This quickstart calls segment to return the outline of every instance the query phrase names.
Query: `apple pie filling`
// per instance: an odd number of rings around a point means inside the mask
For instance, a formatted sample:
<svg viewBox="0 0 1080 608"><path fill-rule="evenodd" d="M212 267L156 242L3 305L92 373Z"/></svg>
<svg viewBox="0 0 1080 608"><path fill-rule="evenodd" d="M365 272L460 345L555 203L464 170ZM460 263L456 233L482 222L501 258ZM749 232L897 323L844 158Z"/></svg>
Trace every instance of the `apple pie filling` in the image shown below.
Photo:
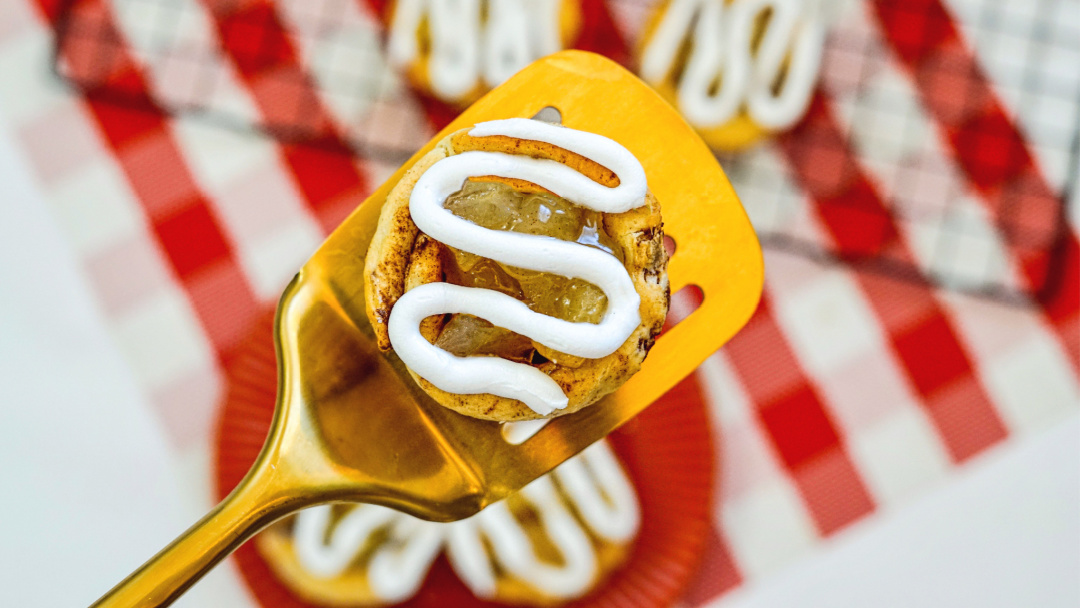
<svg viewBox="0 0 1080 608"><path fill-rule="evenodd" d="M585 208L545 191L522 192L505 183L494 181L468 180L461 190L447 198L445 207L455 215L488 229L553 237L603 250L623 261L623 251L605 231L602 213ZM453 284L488 289L503 293L523 302L533 311L567 321L599 323L607 307L607 298L599 287L581 279L513 267L447 245L453 260L444 260L447 281ZM519 334L496 326L473 315L455 314L447 322L435 343L439 347L457 356L490 355L539 366L549 360L576 368L583 359L556 352Z"/></svg>

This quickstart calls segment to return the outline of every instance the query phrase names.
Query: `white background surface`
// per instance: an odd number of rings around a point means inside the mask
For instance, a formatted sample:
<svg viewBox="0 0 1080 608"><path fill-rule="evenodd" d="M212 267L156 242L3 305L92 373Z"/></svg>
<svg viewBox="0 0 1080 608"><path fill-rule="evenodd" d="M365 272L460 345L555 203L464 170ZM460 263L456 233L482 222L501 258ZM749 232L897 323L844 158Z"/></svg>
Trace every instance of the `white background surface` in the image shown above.
<svg viewBox="0 0 1080 608"><path fill-rule="evenodd" d="M26 608L87 606L194 522L208 507L181 493L177 464L173 461L164 432L139 393L133 378L107 333L95 302L69 250L0 120L0 396L0 606ZM211 575L176 605L190 607L245 606L250 604L234 579L230 566Z"/></svg>
<svg viewBox="0 0 1080 608"><path fill-rule="evenodd" d="M71 254L0 123L0 387L4 387L0 415L0 606L85 606L183 530L207 507L183 494L165 436L145 404L109 336ZM826 606L831 607L951 606L1069 608L1080 606L1080 415L1054 430L994 449L963 469L949 484L898 511L879 513L832 538L821 551L779 574L724 596L717 604L725 608ZM242 606L250 604L229 566L216 571L178 604L193 607Z"/></svg>

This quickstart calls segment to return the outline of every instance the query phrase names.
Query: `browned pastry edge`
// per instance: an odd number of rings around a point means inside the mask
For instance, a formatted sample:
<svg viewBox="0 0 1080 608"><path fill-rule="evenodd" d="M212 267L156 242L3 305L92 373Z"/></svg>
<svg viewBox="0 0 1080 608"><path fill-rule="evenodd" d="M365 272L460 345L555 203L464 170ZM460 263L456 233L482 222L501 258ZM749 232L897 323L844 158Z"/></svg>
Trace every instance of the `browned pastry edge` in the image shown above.
<svg viewBox="0 0 1080 608"><path fill-rule="evenodd" d="M608 169L591 160L550 144L502 136L473 138L464 129L447 136L408 170L387 197L365 263L366 309L381 350L391 350L387 325L393 306L403 293L419 285L446 280L443 245L421 233L413 222L408 208L411 192L421 175L438 160L470 150L494 151L526 155L558 161L609 187L618 185L618 178ZM640 324L617 351L603 358L574 360L575 366L548 361L536 366L559 384L570 401L568 407L554 412L549 417L572 413L613 392L637 372L662 327L670 301L660 204L650 191L643 207L618 214L604 214L604 228L624 253L625 266L640 297ZM500 421L516 421L543 418L520 401L488 394L459 395L443 391L409 370L419 385L437 402L460 413L477 418ZM444 325L442 317L428 317L421 326L421 333L433 343ZM521 190L538 190L538 186L517 180L489 177L480 179L503 181Z"/></svg>

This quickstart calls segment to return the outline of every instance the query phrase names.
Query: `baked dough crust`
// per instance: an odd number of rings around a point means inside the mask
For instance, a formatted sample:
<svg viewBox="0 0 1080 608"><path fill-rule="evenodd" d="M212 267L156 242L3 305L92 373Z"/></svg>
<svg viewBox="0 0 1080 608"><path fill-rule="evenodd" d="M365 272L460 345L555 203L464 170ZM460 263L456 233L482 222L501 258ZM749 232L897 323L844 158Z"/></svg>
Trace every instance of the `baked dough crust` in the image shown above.
<svg viewBox="0 0 1080 608"><path fill-rule="evenodd" d="M339 575L328 579L311 574L302 564L297 556L292 529L295 518L291 517L274 524L254 538L255 545L276 576L303 600L314 604L340 607L387 606L373 591L365 568L373 551L382 541L377 536L359 552L359 559ZM549 596L534 586L502 571L496 577L495 592L490 601L514 605L544 607L564 604L568 599ZM600 538L588 525L582 525L582 531L587 534L597 556L597 573L588 586L589 591L596 589L618 567L625 562L630 552L630 541L614 542ZM540 558L549 563L559 563L562 558L546 538L543 529L537 525L533 507L517 495L513 495L506 500L510 510L522 525ZM338 520L346 506L338 506L339 511L333 518Z"/></svg>
<svg viewBox="0 0 1080 608"><path fill-rule="evenodd" d="M708 127L691 124L710 148L725 152L737 152L749 149L771 136L789 129L771 130L759 124L750 115L743 106L731 119L719 125ZM661 96L675 107L679 108L679 79L686 66L686 56L681 56L663 81L649 83ZM639 62L643 57L670 6L672 0L661 0L655 7L647 19L636 49ZM762 27L758 26L755 35L760 35Z"/></svg>
<svg viewBox="0 0 1080 608"><path fill-rule="evenodd" d="M561 162L609 188L619 184L613 172L589 159L550 144L504 136L473 138L464 129L447 136L408 170L387 197L365 263L365 287L366 307L380 350L391 351L387 325L394 304L406 291L427 283L445 281L450 249L420 232L412 220L408 207L412 189L425 171L441 159L470 150L493 151L527 155ZM597 359L561 358L534 365L558 383L569 399L569 406L546 417L553 417L573 413L617 389L636 373L662 328L670 301L660 204L650 191L643 207L622 213L603 215L603 224L607 233L624 252L624 264L640 298L640 324L615 353ZM459 395L443 391L409 370L418 384L438 403L467 416L496 421L517 421L544 418L520 401L490 394ZM444 317L429 317L421 324L421 333L434 344L444 326ZM505 182L522 191L537 191L543 189L525 181L486 176L478 179ZM539 350L546 356L553 353L541 346Z"/></svg>
<svg viewBox="0 0 1080 608"><path fill-rule="evenodd" d="M466 108L493 88L480 80L471 90L456 98L450 99L441 97L435 92L430 74L432 49L433 43L430 32L430 25L427 21L431 17L426 17L415 32L417 46L422 52L404 67L404 73L411 84L426 95L434 97L455 107ZM559 10L558 27L561 48L570 48L580 33L584 16L580 0L561 0ZM393 23L394 15L398 8L398 0L389 3L386 11L387 23Z"/></svg>

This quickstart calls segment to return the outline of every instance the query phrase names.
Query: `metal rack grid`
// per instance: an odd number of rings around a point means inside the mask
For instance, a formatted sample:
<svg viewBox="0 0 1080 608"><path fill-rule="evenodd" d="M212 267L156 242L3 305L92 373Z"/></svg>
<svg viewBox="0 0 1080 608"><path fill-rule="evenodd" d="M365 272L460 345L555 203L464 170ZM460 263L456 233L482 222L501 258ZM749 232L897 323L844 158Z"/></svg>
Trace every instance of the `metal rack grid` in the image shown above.
<svg viewBox="0 0 1080 608"><path fill-rule="evenodd" d="M1012 303L1024 303L1058 288L1067 224L1067 203L1077 188L1080 159L1080 78L1046 70L1048 56L1080 57L1080 26L1061 14L1071 10L1068 0L1039 0L1019 15L1011 4L985 0L951 0L951 5L1000 93L1019 114L1037 119L1022 126L1054 190L1049 206L1045 192L1028 192L1022 185L1000 195L997 209L980 211L951 158L937 152L938 128L902 78L887 69L890 51L868 28L857 7L835 23L827 44L823 81L845 126L842 138L802 138L802 153L826 159L852 149L880 186L889 220L910 236L920 256L898 257L886 239L872 250L844 251L816 236L806 206L806 194L770 145L719 157L746 206L765 246L832 263L840 263ZM403 109L425 103L386 65L383 26L372 14L373 0L277 0L272 11L235 10L239 0L90 0L69 0L61 12L55 71L64 80L97 99L175 115L192 115L228 128L261 133L286 142L331 147L394 167L407 159L432 133L431 125L417 125ZM240 62L269 67L256 86L272 88L279 102L273 112L256 112L228 83ZM149 94L116 76L115 63L123 48L156 75ZM1024 283L1008 265L1006 251L1049 258L1049 270L1039 284ZM608 0L608 9L640 22L655 4L652 0ZM968 76L943 63L937 76L958 82L958 105L981 102L961 85ZM272 69L283 53L299 52L304 70ZM255 44L232 45L228 57L219 42L222 35L236 35ZM214 29L210 14L239 14L229 20L228 31ZM329 122L311 111L313 93L332 114ZM102 9L124 30L104 25ZM285 28L292 49L283 49L279 34ZM1002 48L1023 50L1000 58Z"/></svg>
<svg viewBox="0 0 1080 608"><path fill-rule="evenodd" d="M851 11L831 27L821 81L843 128L842 137L799 137L800 154L824 158L819 164L841 173L843 158L852 149L882 198L884 218L865 217L868 230L888 221L909 237L916 264L888 239L879 240L874 248L845 251L833 244L823 244L808 217L805 189L768 147L720 157L766 245L826 262L843 263L1019 305L1055 291L1060 283L1070 200L1076 197L1080 165L1080 53L1080 10L1073 20L1059 14L1071 10L1068 2L1053 0L1036 1L1021 15L1009 14L1009 4L983 0L954 0L949 7L963 13L964 37L974 45L980 65L1015 116L1053 192L1045 192L1043 184L1019 180L991 196L991 208L975 200L979 195L943 142L946 127L935 121L921 102L911 78L906 75L863 12ZM947 80L955 97L949 101L959 116L985 102L983 90L973 84L968 65L942 62L921 78ZM1048 271L1037 284L1025 284L1009 261L1010 253L1026 259L1047 258ZM988 126L968 137L993 148L1010 150ZM995 46L1023 51L1010 57L995 57ZM985 163L1007 167L1012 159L1002 157ZM844 200L823 203L843 206Z"/></svg>

